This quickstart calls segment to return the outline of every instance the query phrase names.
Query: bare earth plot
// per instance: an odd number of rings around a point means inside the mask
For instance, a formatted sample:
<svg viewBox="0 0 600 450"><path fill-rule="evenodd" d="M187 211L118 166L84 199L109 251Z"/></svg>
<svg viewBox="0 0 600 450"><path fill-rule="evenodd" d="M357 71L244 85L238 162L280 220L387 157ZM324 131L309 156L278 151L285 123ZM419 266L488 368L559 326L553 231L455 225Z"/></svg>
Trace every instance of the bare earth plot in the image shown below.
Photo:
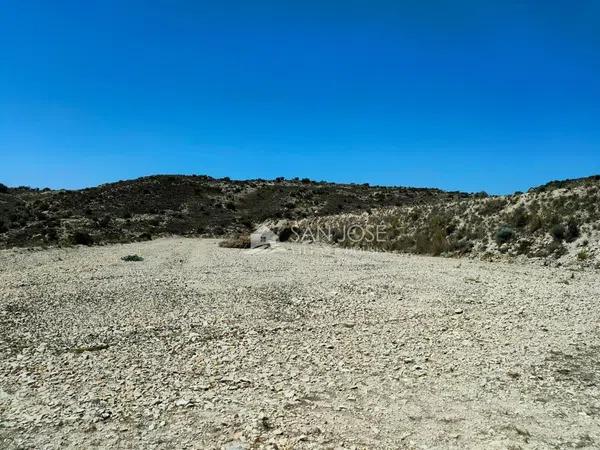
<svg viewBox="0 0 600 450"><path fill-rule="evenodd" d="M544 267L348 251L292 246L266 251L220 249L215 240L163 239L145 243L42 251L11 250L0 253L0 448L336 448L598 448L600 444L600 335L600 277L597 272L575 272ZM138 253L145 261L123 262L121 256Z"/></svg>

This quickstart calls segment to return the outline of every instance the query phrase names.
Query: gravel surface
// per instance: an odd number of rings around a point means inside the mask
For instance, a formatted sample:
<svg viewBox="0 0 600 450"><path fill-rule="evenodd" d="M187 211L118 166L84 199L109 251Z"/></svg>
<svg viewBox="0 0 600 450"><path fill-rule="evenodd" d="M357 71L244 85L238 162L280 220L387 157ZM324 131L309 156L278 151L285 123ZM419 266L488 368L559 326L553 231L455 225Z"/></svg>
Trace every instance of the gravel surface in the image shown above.
<svg viewBox="0 0 600 450"><path fill-rule="evenodd" d="M0 253L0 448L223 448L234 450L257 448L598 448L600 444L600 338L600 278L597 271L573 272L559 268L349 251L290 245L268 250L219 249L215 240L173 238L134 244L38 251L7 250ZM135 253L145 260L126 262L120 257Z"/></svg>

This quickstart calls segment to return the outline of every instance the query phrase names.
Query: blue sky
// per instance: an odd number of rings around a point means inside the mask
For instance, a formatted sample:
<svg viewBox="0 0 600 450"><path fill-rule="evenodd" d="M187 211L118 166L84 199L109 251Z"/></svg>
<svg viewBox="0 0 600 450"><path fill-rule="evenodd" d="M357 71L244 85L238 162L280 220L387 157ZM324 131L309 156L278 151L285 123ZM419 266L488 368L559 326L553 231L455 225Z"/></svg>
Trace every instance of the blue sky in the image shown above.
<svg viewBox="0 0 600 450"><path fill-rule="evenodd" d="M555 179L600 174L600 1L525 1L289 1L61 1L4 1L0 7L0 181L4 184L76 188L157 173L192 173L241 178L307 177L322 180L508 193Z"/></svg>

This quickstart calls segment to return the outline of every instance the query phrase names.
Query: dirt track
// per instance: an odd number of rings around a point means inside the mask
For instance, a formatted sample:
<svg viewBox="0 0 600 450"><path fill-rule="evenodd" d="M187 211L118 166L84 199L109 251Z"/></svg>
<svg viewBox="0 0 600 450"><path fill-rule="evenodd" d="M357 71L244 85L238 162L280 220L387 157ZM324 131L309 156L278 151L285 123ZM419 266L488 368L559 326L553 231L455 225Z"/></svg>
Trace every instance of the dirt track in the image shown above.
<svg viewBox="0 0 600 450"><path fill-rule="evenodd" d="M336 250L294 246L264 251L221 249L214 240L164 239L144 243L88 248L0 252L0 448L116 447L131 448L399 448L598 448L600 444L600 334L600 275L596 272L573 272L555 268ZM136 253L146 258L141 262L123 262L119 257Z"/></svg>

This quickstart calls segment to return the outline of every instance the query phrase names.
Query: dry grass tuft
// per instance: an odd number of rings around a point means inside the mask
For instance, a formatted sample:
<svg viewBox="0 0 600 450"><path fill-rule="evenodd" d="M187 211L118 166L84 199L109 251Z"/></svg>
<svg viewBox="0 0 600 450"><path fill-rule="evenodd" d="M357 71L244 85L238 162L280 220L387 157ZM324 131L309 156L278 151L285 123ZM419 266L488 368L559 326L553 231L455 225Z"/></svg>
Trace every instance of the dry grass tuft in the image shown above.
<svg viewBox="0 0 600 450"><path fill-rule="evenodd" d="M218 246L225 248L238 248L245 249L251 247L251 241L249 235L241 235L236 237L227 239L220 242Z"/></svg>

